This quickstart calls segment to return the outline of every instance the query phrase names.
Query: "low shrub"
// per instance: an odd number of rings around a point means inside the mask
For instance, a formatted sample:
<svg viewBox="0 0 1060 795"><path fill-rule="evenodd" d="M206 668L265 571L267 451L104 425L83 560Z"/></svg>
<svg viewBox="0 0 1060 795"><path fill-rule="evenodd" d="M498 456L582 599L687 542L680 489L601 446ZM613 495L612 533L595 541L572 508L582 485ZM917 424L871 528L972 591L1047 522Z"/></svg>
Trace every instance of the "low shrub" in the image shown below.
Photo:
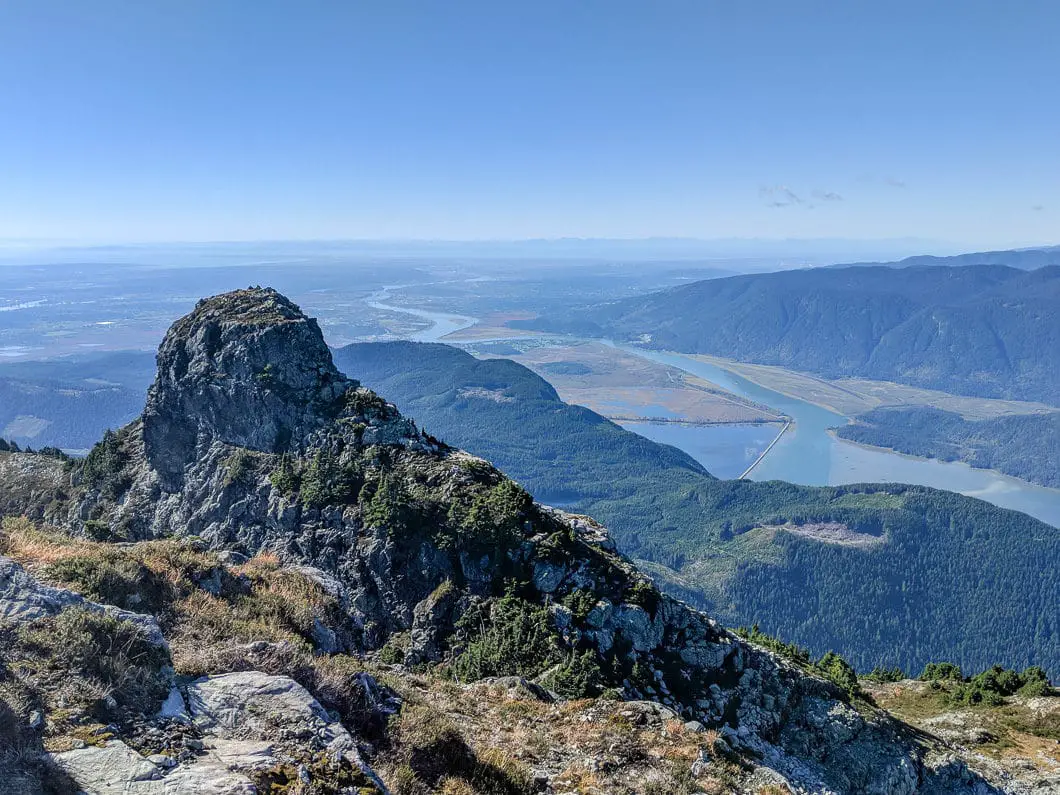
<svg viewBox="0 0 1060 795"><path fill-rule="evenodd" d="M829 651L815 664L816 670L844 690L848 696L853 697L862 694L855 669L839 654Z"/></svg>
<svg viewBox="0 0 1060 795"><path fill-rule="evenodd" d="M510 675L532 677L562 660L557 641L558 637L547 608L533 604L516 596L511 591L487 605L485 610L469 611L458 623L458 630L469 638L466 647L452 662L452 672L460 681L473 681L486 677Z"/></svg>
<svg viewBox="0 0 1060 795"><path fill-rule="evenodd" d="M870 673L863 676L866 680L879 683L892 683L901 681L907 678L906 673L899 667L888 668L884 666L876 666Z"/></svg>
<svg viewBox="0 0 1060 795"><path fill-rule="evenodd" d="M587 650L580 653L573 650L564 662L547 673L541 680L542 685L562 698L568 699L589 698L598 696L603 691L604 675L598 663L594 652Z"/></svg>
<svg viewBox="0 0 1060 795"><path fill-rule="evenodd" d="M919 681L952 681L959 682L963 681L964 677L960 667L954 664L946 662L940 663L928 663L919 677Z"/></svg>

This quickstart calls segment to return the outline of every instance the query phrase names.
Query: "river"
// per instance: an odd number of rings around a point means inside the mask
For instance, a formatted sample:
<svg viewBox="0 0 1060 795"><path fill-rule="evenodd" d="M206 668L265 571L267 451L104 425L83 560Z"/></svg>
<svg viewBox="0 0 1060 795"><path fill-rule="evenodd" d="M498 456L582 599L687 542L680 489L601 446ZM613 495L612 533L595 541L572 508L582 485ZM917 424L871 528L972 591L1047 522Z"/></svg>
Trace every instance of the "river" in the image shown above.
<svg viewBox="0 0 1060 795"><path fill-rule="evenodd" d="M755 480L782 480L804 485L836 485L865 482L894 482L924 485L977 497L999 506L1019 510L1060 528L1060 490L1045 488L989 470L973 468L964 463L918 458L881 449L867 447L836 438L829 430L847 423L847 417L764 387L720 367L683 354L655 351L628 345L618 345L623 351L688 372L731 392L766 406L793 419L790 427L747 476ZM669 423L622 423L626 428L654 440L679 447L720 477L736 477L748 467L777 432L777 425L700 426ZM434 342L453 332L474 325L476 318L382 303L387 294L385 289L368 304L374 308L407 313L433 322L429 328L408 336L417 341Z"/></svg>
<svg viewBox="0 0 1060 795"><path fill-rule="evenodd" d="M477 318L446 313L442 313L398 305L383 303L391 290L399 289L400 285L383 286L384 287L366 302L368 306L383 311L391 311L410 315L430 321L431 325L423 330L408 335L408 339L421 342L436 342L448 334L470 327L477 322Z"/></svg>

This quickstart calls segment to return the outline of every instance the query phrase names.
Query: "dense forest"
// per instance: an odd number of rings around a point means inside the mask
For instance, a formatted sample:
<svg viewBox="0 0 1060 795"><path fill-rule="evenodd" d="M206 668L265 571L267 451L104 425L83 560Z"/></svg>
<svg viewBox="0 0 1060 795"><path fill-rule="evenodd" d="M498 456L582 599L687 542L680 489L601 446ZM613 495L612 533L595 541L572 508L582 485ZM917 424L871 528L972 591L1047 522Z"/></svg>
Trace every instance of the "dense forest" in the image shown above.
<svg viewBox="0 0 1060 795"><path fill-rule="evenodd" d="M716 355L751 362L782 366L835 378L853 376L892 381L961 394L1056 403L1060 389L1060 265L1029 271L998 265L976 265L960 267L910 266L899 273L892 267L825 268L739 276L698 282L647 295L532 320L510 321L513 326L645 342L655 348Z"/></svg>
<svg viewBox="0 0 1060 795"><path fill-rule="evenodd" d="M910 408L880 408L857 417L855 423L837 429L840 437L909 454L951 461L963 461L975 467L992 469L1042 485L1060 488L1060 460L1057 455L1060 445L1060 413L1007 416L982 420L967 420L958 414L928 407Z"/></svg>
<svg viewBox="0 0 1060 795"><path fill-rule="evenodd" d="M353 345L335 351L337 366L387 397L431 433L490 460L517 479L541 500L591 514L609 526L623 550L645 562L664 586L733 626L754 624L822 654L833 648L865 672L882 663L917 670L932 660L951 660L973 670L999 662L1011 666L1041 665L1052 672L1060 669L1060 620L1054 608L1060 601L1060 571L1041 562L1060 557L1060 531L1025 515L948 492L900 484L813 488L780 482L718 481L681 451L640 438L588 410L562 403L550 385L526 368L507 360L479 360L450 346L399 342Z"/></svg>
<svg viewBox="0 0 1060 795"><path fill-rule="evenodd" d="M24 445L36 447L53 446L71 449L87 449L100 439L106 429L120 427L139 414L143 407L146 390L154 371L154 357L151 353L119 352L86 357L0 364L0 435ZM106 373L106 380L95 377L101 373Z"/></svg>

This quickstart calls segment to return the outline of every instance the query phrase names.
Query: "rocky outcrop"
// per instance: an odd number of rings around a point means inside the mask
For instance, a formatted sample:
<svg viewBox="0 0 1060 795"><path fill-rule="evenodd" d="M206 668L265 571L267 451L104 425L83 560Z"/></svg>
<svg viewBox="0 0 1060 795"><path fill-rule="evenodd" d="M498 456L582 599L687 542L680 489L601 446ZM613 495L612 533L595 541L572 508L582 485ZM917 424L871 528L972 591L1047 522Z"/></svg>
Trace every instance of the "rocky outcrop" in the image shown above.
<svg viewBox="0 0 1060 795"><path fill-rule="evenodd" d="M268 784L289 784L290 770L302 786L312 785L315 779L345 786L345 791L386 793L386 789L361 758L354 741L342 724L330 718L317 701L302 687L289 678L249 671L202 679L188 685L186 695L175 689L159 717L190 721L202 736L189 744L195 751L183 762L166 753L143 755L119 740L54 754L53 762L88 795L168 795L172 793L202 793L206 795L252 795Z"/></svg>
<svg viewBox="0 0 1060 795"><path fill-rule="evenodd" d="M68 609L81 609L93 613L104 615L119 621L128 621L137 627L149 641L158 646L165 646L165 640L155 617L121 609L114 606L95 603L74 592L44 584L25 571L22 566L8 558L0 556L0 628L25 625L49 616L54 616Z"/></svg>
<svg viewBox="0 0 1060 795"><path fill-rule="evenodd" d="M289 451L336 413L340 398L357 385L336 370L317 324L283 296L271 289L243 290L199 302L194 311L177 322L164 339L158 353L158 375L149 392L143 418L142 432L145 458L167 488L179 487L184 470L216 442L269 453Z"/></svg>
<svg viewBox="0 0 1060 795"><path fill-rule="evenodd" d="M627 699L651 699L685 720L717 730L723 747L805 791L851 793L981 792L984 785L958 764L934 765L928 752L891 719L864 703L853 705L842 689L734 636L703 614L661 593L615 550L605 530L590 520L542 507L487 463L434 442L389 404L336 371L316 324L275 291L256 288L207 299L172 327L159 350L159 371L142 420L124 429L72 475L76 493L49 514L74 532L128 539L183 536L242 557L270 551L292 566L311 567L347 615L349 651L371 655L399 636L409 638L403 657L409 665L449 660L466 649L474 633L460 618L472 615L483 633L492 621L491 607L506 590L527 604L548 606L550 630L564 655L588 655L605 685L619 689ZM190 687L186 706L193 722L218 741L261 742L264 728L257 704L300 727L352 764L348 739L297 686L258 674L205 680ZM324 634L318 645L335 650ZM85 753L65 763L83 764Z"/></svg>

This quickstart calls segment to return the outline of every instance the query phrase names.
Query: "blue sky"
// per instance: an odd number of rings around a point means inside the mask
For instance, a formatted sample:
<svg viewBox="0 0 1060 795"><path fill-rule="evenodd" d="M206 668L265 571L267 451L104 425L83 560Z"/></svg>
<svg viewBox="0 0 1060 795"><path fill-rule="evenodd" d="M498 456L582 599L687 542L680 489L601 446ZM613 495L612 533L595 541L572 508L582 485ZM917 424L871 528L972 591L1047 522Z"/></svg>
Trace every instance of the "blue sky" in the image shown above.
<svg viewBox="0 0 1060 795"><path fill-rule="evenodd" d="M0 237L127 241L310 238L751 237L933 238L975 247L1060 242L1060 61L1056 55L1060 2L913 2L713 2L709 0L477 2L206 0L4 0L0 5Z"/></svg>

